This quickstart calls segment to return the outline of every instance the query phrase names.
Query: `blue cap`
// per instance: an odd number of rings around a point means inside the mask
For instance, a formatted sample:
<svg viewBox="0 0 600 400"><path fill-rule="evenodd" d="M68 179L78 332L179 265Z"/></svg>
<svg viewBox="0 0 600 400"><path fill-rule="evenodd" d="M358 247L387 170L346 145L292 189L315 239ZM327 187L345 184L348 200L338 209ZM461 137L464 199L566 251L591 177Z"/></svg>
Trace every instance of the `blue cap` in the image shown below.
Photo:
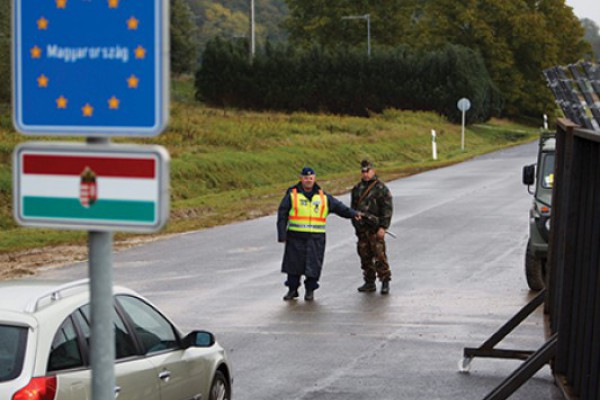
<svg viewBox="0 0 600 400"><path fill-rule="evenodd" d="M301 172L301 174L302 176L315 175L315 171L312 168L308 167L304 167Z"/></svg>

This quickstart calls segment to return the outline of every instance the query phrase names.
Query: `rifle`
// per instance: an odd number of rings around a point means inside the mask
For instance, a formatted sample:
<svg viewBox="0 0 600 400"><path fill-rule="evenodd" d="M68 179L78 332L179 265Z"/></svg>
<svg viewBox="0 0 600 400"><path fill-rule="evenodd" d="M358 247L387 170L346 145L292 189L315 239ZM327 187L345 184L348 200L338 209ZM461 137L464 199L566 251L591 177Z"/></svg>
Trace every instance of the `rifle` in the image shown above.
<svg viewBox="0 0 600 400"><path fill-rule="evenodd" d="M369 227L376 230L379 228L379 218L376 216L370 213L365 212L361 212L361 222L362 222ZM386 234L387 234L394 238L397 238L396 234L388 230L386 230Z"/></svg>

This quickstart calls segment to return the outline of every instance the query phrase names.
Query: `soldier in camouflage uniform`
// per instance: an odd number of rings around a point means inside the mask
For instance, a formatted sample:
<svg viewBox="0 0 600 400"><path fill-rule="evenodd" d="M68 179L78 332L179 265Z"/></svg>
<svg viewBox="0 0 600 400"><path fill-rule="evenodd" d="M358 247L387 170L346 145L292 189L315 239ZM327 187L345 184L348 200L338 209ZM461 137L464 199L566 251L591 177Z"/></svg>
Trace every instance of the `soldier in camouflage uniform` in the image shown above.
<svg viewBox="0 0 600 400"><path fill-rule="evenodd" d="M384 236L391 223L393 208L392 195L386 185L377 178L373 164L367 160L362 160L361 165L362 180L352 189L351 198L351 207L362 214L362 218L358 221L352 221L358 238L357 248L361 261L361 266L365 283L358 288L358 292L371 292L376 291L375 281L377 276L382 283L381 294L388 294L391 277L391 273L386 254Z"/></svg>

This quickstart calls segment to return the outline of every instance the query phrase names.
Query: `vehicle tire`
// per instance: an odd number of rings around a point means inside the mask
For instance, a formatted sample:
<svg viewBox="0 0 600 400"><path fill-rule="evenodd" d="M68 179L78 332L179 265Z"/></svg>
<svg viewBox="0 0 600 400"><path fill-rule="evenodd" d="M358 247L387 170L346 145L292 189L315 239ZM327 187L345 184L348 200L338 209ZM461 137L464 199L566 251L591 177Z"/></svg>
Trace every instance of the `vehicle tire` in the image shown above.
<svg viewBox="0 0 600 400"><path fill-rule="evenodd" d="M211 386L209 396L209 400L231 400L231 388L229 382L225 376L221 371L216 371Z"/></svg>
<svg viewBox="0 0 600 400"><path fill-rule="evenodd" d="M545 263L540 259L536 259L530 249L530 241L528 241L526 249L525 258L525 270L527 283L530 289L534 291L538 291L542 290L545 286L545 277L544 271Z"/></svg>

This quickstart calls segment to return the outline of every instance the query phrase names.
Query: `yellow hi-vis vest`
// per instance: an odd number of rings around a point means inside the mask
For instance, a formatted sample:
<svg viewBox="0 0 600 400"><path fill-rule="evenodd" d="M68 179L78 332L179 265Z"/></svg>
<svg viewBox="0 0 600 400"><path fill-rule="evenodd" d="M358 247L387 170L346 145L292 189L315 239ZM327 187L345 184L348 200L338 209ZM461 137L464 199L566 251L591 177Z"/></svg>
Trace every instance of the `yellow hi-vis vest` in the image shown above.
<svg viewBox="0 0 600 400"><path fill-rule="evenodd" d="M321 189L317 195L313 196L310 202L302 193L298 193L297 189L293 188L290 194L291 198L291 205L288 218L288 231L315 233L325 233L326 229L326 218L328 214L328 206L326 197Z"/></svg>

